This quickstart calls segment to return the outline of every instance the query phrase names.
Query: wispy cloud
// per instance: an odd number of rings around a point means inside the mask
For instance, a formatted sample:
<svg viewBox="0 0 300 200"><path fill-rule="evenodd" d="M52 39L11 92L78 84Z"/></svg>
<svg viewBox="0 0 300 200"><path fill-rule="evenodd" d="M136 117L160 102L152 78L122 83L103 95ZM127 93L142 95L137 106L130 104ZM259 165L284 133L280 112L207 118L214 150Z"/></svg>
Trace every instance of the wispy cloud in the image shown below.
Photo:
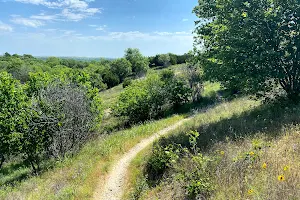
<svg viewBox="0 0 300 200"><path fill-rule="evenodd" d="M44 23L42 21L33 19L29 19L20 17L14 17L11 21L16 24L22 25L25 26L36 28L44 25Z"/></svg>
<svg viewBox="0 0 300 200"><path fill-rule="evenodd" d="M181 20L183 21L181 22L185 22L190 20L186 18L185 18Z"/></svg>
<svg viewBox="0 0 300 200"><path fill-rule="evenodd" d="M41 0L15 0L15 1L23 3L31 4L36 5L40 5L53 9L61 9L60 13L56 13L55 15L41 15L33 16L33 19L46 20L62 20L75 21L79 21L83 19L94 15L98 13L102 13L100 8L90 8L89 3L93 1L72 0L57 0L53 1Z"/></svg>
<svg viewBox="0 0 300 200"><path fill-rule="evenodd" d="M187 31L173 32L159 32L158 31L154 32L155 35L164 36L175 36L178 35L176 36L181 35L192 35L192 33Z"/></svg>
<svg viewBox="0 0 300 200"><path fill-rule="evenodd" d="M11 26L0 21L0 32L12 32L13 30L12 26Z"/></svg>

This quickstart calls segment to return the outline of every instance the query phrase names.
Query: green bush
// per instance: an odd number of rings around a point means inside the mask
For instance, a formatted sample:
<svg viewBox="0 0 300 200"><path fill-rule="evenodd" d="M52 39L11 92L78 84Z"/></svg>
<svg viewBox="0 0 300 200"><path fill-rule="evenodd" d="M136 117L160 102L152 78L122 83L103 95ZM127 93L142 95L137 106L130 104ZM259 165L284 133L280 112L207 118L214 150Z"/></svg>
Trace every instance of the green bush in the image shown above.
<svg viewBox="0 0 300 200"><path fill-rule="evenodd" d="M17 153L21 150L21 140L23 136L24 130L28 128L26 122L27 116L28 100L23 89L23 86L17 80L13 79L11 75L5 72L0 72L0 105L1 103L0 112L0 168L6 158Z"/></svg>
<svg viewBox="0 0 300 200"><path fill-rule="evenodd" d="M111 88L119 84L120 82L120 80L118 76L109 71L107 71L103 77L103 82L109 87L107 88Z"/></svg>
<svg viewBox="0 0 300 200"><path fill-rule="evenodd" d="M167 102L166 95L166 90L164 90L164 84L157 75L152 75L143 80L136 81L131 85L126 88L124 92L121 93L118 99L117 105L114 107L114 111L115 115L120 116L127 116L132 124L134 123L151 119L161 116L164 110L164 106L165 106Z"/></svg>
<svg viewBox="0 0 300 200"><path fill-rule="evenodd" d="M173 163L177 161L179 157L181 147L180 145L176 145L170 144L166 146L161 146L159 143L155 144L152 150L152 153L146 164L145 171L147 177L150 184L153 185L157 184L158 182L162 177L165 172L171 165L171 163Z"/></svg>
<svg viewBox="0 0 300 200"><path fill-rule="evenodd" d="M117 59L111 62L111 72L117 76L119 76L118 77L121 83L128 75L130 75L132 72L132 65L129 61L124 58L119 58L121 59Z"/></svg>
<svg viewBox="0 0 300 200"><path fill-rule="evenodd" d="M133 81L132 79L128 78L126 78L123 83L123 88L125 88L131 85Z"/></svg>

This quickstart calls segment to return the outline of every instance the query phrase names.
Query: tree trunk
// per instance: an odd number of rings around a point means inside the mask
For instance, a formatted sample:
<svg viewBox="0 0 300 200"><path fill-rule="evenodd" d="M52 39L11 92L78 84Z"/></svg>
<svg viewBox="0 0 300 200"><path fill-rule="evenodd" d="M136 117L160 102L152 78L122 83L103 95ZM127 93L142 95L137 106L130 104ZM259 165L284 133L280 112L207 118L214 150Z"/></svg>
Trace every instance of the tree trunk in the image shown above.
<svg viewBox="0 0 300 200"><path fill-rule="evenodd" d="M3 163L4 165L5 157L3 155L0 155L0 168L1 170Z"/></svg>

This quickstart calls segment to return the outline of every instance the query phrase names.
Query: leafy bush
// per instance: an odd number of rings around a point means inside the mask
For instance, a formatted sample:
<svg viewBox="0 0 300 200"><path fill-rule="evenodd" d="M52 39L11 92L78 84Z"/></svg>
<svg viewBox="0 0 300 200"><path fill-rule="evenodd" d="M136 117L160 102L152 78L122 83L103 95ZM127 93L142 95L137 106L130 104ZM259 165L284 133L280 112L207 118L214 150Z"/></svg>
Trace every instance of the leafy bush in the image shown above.
<svg viewBox="0 0 300 200"><path fill-rule="evenodd" d="M164 110L164 107L167 101L165 92L164 88L164 84L157 75L152 75L146 78L146 79L134 82L133 84L125 88L125 91L120 94L117 104L114 109L115 115L120 116L127 116L132 123L153 119L161 115Z"/></svg>
<svg viewBox="0 0 300 200"><path fill-rule="evenodd" d="M150 184L153 185L157 184L158 182L162 177L166 170L170 167L172 162L176 162L178 160L180 152L181 147L180 145L176 145L170 144L166 146L162 146L157 143L153 146L153 147L151 156L147 162L145 169L146 176L148 177L148 181L150 181Z"/></svg>
<svg viewBox="0 0 300 200"><path fill-rule="evenodd" d="M148 58L144 57L140 52L139 49L129 48L125 50L125 58L130 62L132 66L132 70L136 76L141 76L145 75L149 67L149 63Z"/></svg>
<svg viewBox="0 0 300 200"><path fill-rule="evenodd" d="M185 81L179 78L174 78L167 82L167 91L169 95L169 99L170 103L173 107L177 108L182 105L190 101L192 93L192 91L188 86Z"/></svg>
<svg viewBox="0 0 300 200"><path fill-rule="evenodd" d="M103 82L109 87L107 88L111 88L119 84L120 82L120 80L118 76L109 71L108 72L107 71L103 77Z"/></svg>
<svg viewBox="0 0 300 200"><path fill-rule="evenodd" d="M130 62L124 58L119 58L121 59L117 59L113 61L112 60L111 67L111 72L117 76L119 77L120 82L122 82L127 76L131 74L132 70L132 66Z"/></svg>
<svg viewBox="0 0 300 200"><path fill-rule="evenodd" d="M170 140L163 138L157 143L153 147L151 155L147 161L145 169L145 177L148 177L148 184L153 185L157 184L163 179L179 182L186 192L188 199L205 199L211 195L211 192L215 189L214 184L210 178L210 173L214 168L216 159L207 157L202 155L197 147L197 142L199 135L199 133L195 131L191 131L185 135L189 138L190 144L186 147L184 147L180 144L174 142L170 143ZM176 174L176 176L172 176L172 174Z"/></svg>
<svg viewBox="0 0 300 200"><path fill-rule="evenodd" d="M133 80L129 78L126 78L123 83L123 88L125 88L129 86L133 83Z"/></svg>
<svg viewBox="0 0 300 200"><path fill-rule="evenodd" d="M16 80L12 78L12 76L5 72L0 72L0 105L1 103L0 112L0 167L1 167L6 157L13 155L19 152L21 144L21 139L23 136L23 131L27 128L26 119L28 117L26 112L28 107L27 98L23 89L22 85Z"/></svg>

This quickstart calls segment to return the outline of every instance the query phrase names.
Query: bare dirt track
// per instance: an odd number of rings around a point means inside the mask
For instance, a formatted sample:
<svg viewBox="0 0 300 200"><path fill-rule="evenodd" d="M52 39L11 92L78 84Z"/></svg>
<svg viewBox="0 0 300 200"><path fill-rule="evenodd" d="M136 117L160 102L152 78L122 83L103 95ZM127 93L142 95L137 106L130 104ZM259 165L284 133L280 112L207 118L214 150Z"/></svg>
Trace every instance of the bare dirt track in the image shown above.
<svg viewBox="0 0 300 200"><path fill-rule="evenodd" d="M185 122L192 118L187 118L180 121L175 124L164 129L158 132L150 137L143 140L135 146L128 152L123 155L121 159L114 164L104 184L103 180L99 180L99 184L95 193L94 192L93 200L121 200L123 194L123 190L125 182L126 175L131 161L137 156L137 154L149 145L153 143L155 140L180 126Z"/></svg>

